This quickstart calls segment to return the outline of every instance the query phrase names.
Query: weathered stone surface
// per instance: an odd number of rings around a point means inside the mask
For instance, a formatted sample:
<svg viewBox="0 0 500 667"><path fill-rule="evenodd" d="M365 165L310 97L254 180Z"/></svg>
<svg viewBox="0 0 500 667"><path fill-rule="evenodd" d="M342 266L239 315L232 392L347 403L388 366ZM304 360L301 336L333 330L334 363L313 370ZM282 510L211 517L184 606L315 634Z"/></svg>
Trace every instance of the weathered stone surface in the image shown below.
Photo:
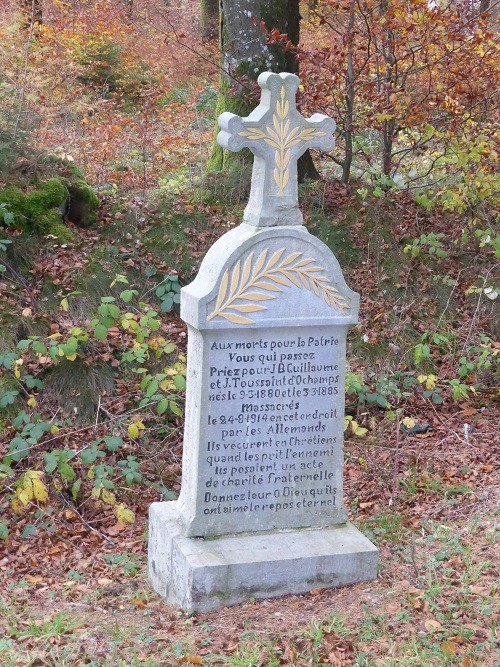
<svg viewBox="0 0 500 667"><path fill-rule="evenodd" d="M318 586L336 586L376 577L378 551L347 520L342 488L345 356L347 328L357 322L359 297L347 287L335 255L303 227L297 201L296 159L308 146L331 147L334 121L317 115L307 122L295 109L294 97L299 79L293 75L264 74L258 79L263 90L262 103L246 120L223 113L219 141L233 151L247 145L255 154L252 192L242 225L221 237L208 252L193 283L181 290L181 315L188 326L188 362L182 488L178 502L153 504L150 511L149 572L153 587L170 603L188 610L204 611L249 598L304 592Z"/></svg>
<svg viewBox="0 0 500 667"><path fill-rule="evenodd" d="M324 529L300 530L221 537L215 540L186 538L180 530L177 503L153 503L150 510L150 551L149 576L155 590L171 605L189 611L207 612L225 605L233 605L252 598L264 598L303 593L318 587L336 587L376 578L378 560L376 547L350 523Z"/></svg>

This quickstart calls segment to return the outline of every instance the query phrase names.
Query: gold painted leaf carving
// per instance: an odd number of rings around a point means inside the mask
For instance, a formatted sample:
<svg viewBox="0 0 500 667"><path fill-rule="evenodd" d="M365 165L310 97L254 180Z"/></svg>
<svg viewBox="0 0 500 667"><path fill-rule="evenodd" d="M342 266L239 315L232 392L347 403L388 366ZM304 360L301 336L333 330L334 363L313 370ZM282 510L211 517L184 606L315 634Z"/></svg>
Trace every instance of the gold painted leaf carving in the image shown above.
<svg viewBox="0 0 500 667"><path fill-rule="evenodd" d="M257 128L251 128L240 131L239 135L251 140L263 140L266 144L275 149L275 168L273 172L273 177L278 189L278 196L284 196L284 192L289 180L289 174L288 167L292 157L291 149L301 142L310 142L317 138L325 136L325 132L312 127L301 128L297 125L291 128L290 108L290 104L286 97L286 91L284 85L280 92L280 98L277 102L272 119L272 128L269 124L264 130Z"/></svg>
<svg viewBox="0 0 500 667"><path fill-rule="evenodd" d="M271 295L269 295L257 292L254 292L250 293L246 293L241 295L240 298L248 300L254 300L258 301L263 300L269 300L274 298L276 298Z"/></svg>
<svg viewBox="0 0 500 667"><path fill-rule="evenodd" d="M302 256L303 252L294 252L284 258L285 248L281 248L273 253L268 260L268 249L264 250L254 262L254 256L251 252L244 261L242 270L240 259L235 263L232 269L226 270L221 281L214 310L208 315L207 320L221 317L236 324L255 324L254 320L237 313L252 313L266 310L267 307L257 302L273 300L283 291L282 287L295 287L311 291L318 297L322 297L327 305L334 309L344 311L349 309L349 305L345 299L331 283L328 277L320 274L324 271L322 267L315 264L316 260ZM254 303L243 303L249 301Z"/></svg>
<svg viewBox="0 0 500 667"><path fill-rule="evenodd" d="M226 295L227 290L229 273L228 270L226 270L221 281L221 283L219 289L218 297L216 305L216 308L219 308L223 301Z"/></svg>
<svg viewBox="0 0 500 667"><path fill-rule="evenodd" d="M232 313L220 313L220 316L236 324L252 324L254 323L251 319Z"/></svg>
<svg viewBox="0 0 500 667"><path fill-rule="evenodd" d="M232 308L240 312L255 312L263 310L267 309L265 308L267 307L257 304L243 304L239 305L233 305Z"/></svg>
<svg viewBox="0 0 500 667"><path fill-rule="evenodd" d="M234 292L237 287L239 282L240 272L240 261L238 261L234 267L231 281L230 292Z"/></svg>
<svg viewBox="0 0 500 667"><path fill-rule="evenodd" d="M261 270L264 265L267 255L267 249L262 252L260 256L257 260L256 264L254 268L254 272L257 273Z"/></svg>

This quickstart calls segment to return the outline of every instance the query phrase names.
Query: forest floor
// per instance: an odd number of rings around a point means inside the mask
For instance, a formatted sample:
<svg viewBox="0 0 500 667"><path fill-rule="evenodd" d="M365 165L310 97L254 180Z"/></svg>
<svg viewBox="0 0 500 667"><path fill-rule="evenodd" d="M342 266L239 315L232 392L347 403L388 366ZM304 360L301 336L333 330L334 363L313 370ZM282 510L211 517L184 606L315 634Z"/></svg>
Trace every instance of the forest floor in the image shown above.
<svg viewBox="0 0 500 667"><path fill-rule="evenodd" d="M148 433L128 445L127 453L140 457L145 483L130 489L121 484L119 494L136 516L133 524L117 528L114 509L72 502L71 495L52 489L50 512L15 513L10 505L12 488L1 489L0 510L12 528L0 545L0 667L161 667L169 665L217 665L256 667L333 665L337 667L493 667L499 663L496 641L498 581L497 513L498 509L498 406L494 387L454 399L449 384L443 384L443 403L424 393L425 378L406 393L399 379L421 373L431 382L457 377L454 368L461 349L498 329L492 305L464 293L463 287L483 270L480 259L459 250L460 219L440 211L424 212L406 194L382 201L360 196L355 182L349 189L337 182L329 164L322 164L323 181L303 188L302 206L307 227L335 251L350 287L361 294L360 323L350 335L348 357L351 372L364 380L388 407L363 402L354 390L347 396L347 413L368 431L364 438L345 432L345 501L351 521L381 549L378 580L336 590L318 589L306 594L246 603L207 614L187 614L167 606L149 587L146 570L147 514L150 503L165 498L166 487L174 498L180 488L183 419L170 416L168 430ZM83 291L94 307L117 274L127 275L131 286L150 292L156 277L144 278L151 266L166 275L176 272L184 285L192 279L206 250L221 234L240 222L248 179L221 182L201 178L210 150L215 110L217 67L210 63L212 44L191 52L195 19L190 2L156 16L154 32L146 15L139 32L127 26L122 34L137 51L147 51L163 97L142 97L140 115L97 96L75 97L67 75L60 76L64 33L53 43L54 61L48 64L43 50L34 56L34 95L42 118L35 137L38 145L81 164L101 197L98 225L85 231L69 225L75 236L69 244L41 240L21 263L28 286L1 285L5 312L15 313L11 332L16 340L48 324L51 332L67 332L79 317L59 307L65 296ZM64 418L56 446L79 451L107 429L128 412L123 390L102 398L89 423L72 421L71 396L38 395L40 412ZM414 260L402 251L405 245L429 230L443 233L448 257L441 261L425 253ZM186 330L175 308L162 316L161 333L185 352ZM47 81L58 80L54 97L42 97L41 67L48 68ZM428 361L412 366L414 347L427 341L431 349ZM6 454L14 430L0 422L0 459ZM42 452L51 450L49 440L32 457L29 467L43 466ZM42 313L32 312L31 299L41 306ZM402 428L406 417L418 428Z"/></svg>
<svg viewBox="0 0 500 667"><path fill-rule="evenodd" d="M110 667L219 664L246 667L282 665L390 666L395 665L492 667L498 663L495 640L498 586L495 510L497 506L499 481L495 466L497 428L490 412L466 407L452 413L430 412L433 431L398 441L395 432L378 433L369 445L346 441L345 496L352 520L381 549L378 580L336 590L317 589L310 593L262 601L254 600L208 614L186 614L168 606L151 590L146 577L147 508L153 498L142 492L135 499L136 523L119 536L107 535L105 525L93 531L71 512L58 512L56 532L9 540L0 561L3 583L0 624L2 664L6 667L34 665ZM464 438L464 423L474 423L473 434Z"/></svg>

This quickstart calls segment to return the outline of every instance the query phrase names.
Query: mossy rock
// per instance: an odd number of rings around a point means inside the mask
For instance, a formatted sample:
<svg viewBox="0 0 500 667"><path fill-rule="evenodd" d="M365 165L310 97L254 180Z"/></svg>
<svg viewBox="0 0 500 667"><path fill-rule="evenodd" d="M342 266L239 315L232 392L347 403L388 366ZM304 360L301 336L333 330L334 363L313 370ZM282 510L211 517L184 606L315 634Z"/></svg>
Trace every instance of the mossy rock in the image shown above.
<svg viewBox="0 0 500 667"><path fill-rule="evenodd" d="M69 196L67 207L67 216L69 220L79 227L88 228L97 222L97 213L99 202L95 192L83 179L79 179L67 185Z"/></svg>
<svg viewBox="0 0 500 667"><path fill-rule="evenodd" d="M23 219L26 217L25 210L26 212L26 196L20 188L10 185L12 186L7 186L0 191L0 203L5 204L6 209L14 215L14 226L20 227Z"/></svg>
<svg viewBox="0 0 500 667"><path fill-rule="evenodd" d="M58 209L52 209L47 212L39 216L37 223L37 231L44 236L55 236L60 242L68 242L73 238L73 234L70 230L62 221L61 214Z"/></svg>
<svg viewBox="0 0 500 667"><path fill-rule="evenodd" d="M52 178L41 183L33 190L28 193L26 197L26 213L31 219L35 219L40 216L45 214L48 210L57 208L63 212L68 198L68 190L64 183L58 178Z"/></svg>
<svg viewBox="0 0 500 667"><path fill-rule="evenodd" d="M52 235L65 242L72 238L72 233L64 223L65 216L75 224L82 227L88 227L95 223L97 218L98 199L92 188L81 178L81 174L78 170L72 174L73 178L59 177L37 182L26 192L15 185L9 185L0 190L0 201L14 217L14 227L23 231L45 236Z"/></svg>
<svg viewBox="0 0 500 667"><path fill-rule="evenodd" d="M26 232L33 232L40 235L52 235L65 242L72 238L72 233L63 223L63 216L69 196L68 189L60 178L52 178L38 184L33 189L26 193L16 186L8 186L0 191L0 203L4 203L6 207L14 216L14 227Z"/></svg>

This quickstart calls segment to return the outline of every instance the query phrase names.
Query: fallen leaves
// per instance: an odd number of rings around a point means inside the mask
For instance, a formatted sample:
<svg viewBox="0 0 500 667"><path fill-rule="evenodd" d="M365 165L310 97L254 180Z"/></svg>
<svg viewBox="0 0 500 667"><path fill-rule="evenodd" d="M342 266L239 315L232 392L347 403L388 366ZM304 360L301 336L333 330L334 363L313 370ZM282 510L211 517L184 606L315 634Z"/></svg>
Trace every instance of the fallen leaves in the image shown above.
<svg viewBox="0 0 500 667"><path fill-rule="evenodd" d="M458 648L457 644L450 640L448 640L441 643L440 646L441 651L448 657L452 657L452 656L456 655Z"/></svg>
<svg viewBox="0 0 500 667"><path fill-rule="evenodd" d="M424 625L425 629L429 632L434 632L440 629L441 629L442 625L440 622L435 619L430 618L424 621Z"/></svg>

